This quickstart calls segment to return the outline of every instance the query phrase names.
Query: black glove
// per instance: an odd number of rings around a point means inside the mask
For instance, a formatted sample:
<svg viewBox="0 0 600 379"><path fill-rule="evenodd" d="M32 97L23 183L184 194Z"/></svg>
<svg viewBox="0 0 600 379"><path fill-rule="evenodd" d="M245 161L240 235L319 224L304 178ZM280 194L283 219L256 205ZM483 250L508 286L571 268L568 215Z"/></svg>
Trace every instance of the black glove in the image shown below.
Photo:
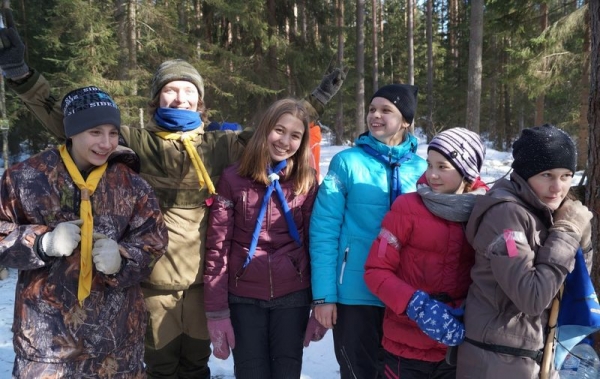
<svg viewBox="0 0 600 379"><path fill-rule="evenodd" d="M29 72L29 68L24 60L25 50L25 46L22 41L15 26L12 17L11 9L3 9L2 12L6 21L6 28L0 29L0 68L4 73L5 77L11 79L23 76Z"/></svg>
<svg viewBox="0 0 600 379"><path fill-rule="evenodd" d="M339 67L333 67L333 64L330 64L320 84L315 88L311 94L315 99L319 101L324 107L340 89L346 77L349 68Z"/></svg>

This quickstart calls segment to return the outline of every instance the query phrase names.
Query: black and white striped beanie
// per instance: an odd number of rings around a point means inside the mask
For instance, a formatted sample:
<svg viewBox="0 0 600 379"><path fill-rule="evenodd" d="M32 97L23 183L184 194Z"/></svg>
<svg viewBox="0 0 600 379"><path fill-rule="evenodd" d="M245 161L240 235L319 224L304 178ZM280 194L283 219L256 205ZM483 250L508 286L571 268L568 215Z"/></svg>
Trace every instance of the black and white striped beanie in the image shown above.
<svg viewBox="0 0 600 379"><path fill-rule="evenodd" d="M429 144L428 149L436 151L444 156L461 174L468 182L474 182L479 176L485 155L486 149L478 134L465 128L456 127L441 132L433 138Z"/></svg>

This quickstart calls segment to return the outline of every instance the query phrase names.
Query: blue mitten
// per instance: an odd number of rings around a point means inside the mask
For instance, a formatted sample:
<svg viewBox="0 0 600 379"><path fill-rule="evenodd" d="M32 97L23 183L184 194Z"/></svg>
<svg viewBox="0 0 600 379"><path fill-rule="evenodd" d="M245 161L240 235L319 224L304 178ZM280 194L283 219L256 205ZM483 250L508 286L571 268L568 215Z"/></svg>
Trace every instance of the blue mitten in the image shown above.
<svg viewBox="0 0 600 379"><path fill-rule="evenodd" d="M427 293L417 290L411 298L407 307L407 314L410 319L416 322L420 329L428 336L436 341L449 346L454 346L458 345L464 340L465 334L464 325L456 317L461 316L463 312L461 308L454 310L447 305L439 301L431 299Z"/></svg>

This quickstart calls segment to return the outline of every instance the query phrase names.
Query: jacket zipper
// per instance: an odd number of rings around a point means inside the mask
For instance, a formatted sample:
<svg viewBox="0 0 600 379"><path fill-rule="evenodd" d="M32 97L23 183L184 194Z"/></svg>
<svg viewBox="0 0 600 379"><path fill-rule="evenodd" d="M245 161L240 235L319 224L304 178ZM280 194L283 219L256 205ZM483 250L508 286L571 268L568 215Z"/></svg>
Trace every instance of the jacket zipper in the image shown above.
<svg viewBox="0 0 600 379"><path fill-rule="evenodd" d="M348 254L349 250L349 246L348 248L347 246L344 252L344 257L342 265L341 270L339 281L340 286L342 283L343 285L343 279L345 268L347 261Z"/></svg>
<svg viewBox="0 0 600 379"><path fill-rule="evenodd" d="M273 299L274 295L273 285L271 261L271 254L268 253L267 255L268 259L269 275L270 289L270 298Z"/></svg>
<svg viewBox="0 0 600 379"><path fill-rule="evenodd" d="M247 202L247 192L243 191L245 192L242 192L242 196L243 212L244 218L245 220L247 213L248 215Z"/></svg>

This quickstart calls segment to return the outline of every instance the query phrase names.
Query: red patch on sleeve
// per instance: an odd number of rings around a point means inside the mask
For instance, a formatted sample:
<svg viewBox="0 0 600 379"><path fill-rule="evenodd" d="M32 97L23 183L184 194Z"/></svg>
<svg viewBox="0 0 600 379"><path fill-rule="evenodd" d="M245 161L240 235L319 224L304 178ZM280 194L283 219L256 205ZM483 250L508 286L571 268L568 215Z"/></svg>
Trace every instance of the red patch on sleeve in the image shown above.
<svg viewBox="0 0 600 379"><path fill-rule="evenodd" d="M518 256L518 250L516 246L516 243L513 237L513 231L509 229L505 229L504 232L504 237L508 254L509 257L514 257Z"/></svg>

